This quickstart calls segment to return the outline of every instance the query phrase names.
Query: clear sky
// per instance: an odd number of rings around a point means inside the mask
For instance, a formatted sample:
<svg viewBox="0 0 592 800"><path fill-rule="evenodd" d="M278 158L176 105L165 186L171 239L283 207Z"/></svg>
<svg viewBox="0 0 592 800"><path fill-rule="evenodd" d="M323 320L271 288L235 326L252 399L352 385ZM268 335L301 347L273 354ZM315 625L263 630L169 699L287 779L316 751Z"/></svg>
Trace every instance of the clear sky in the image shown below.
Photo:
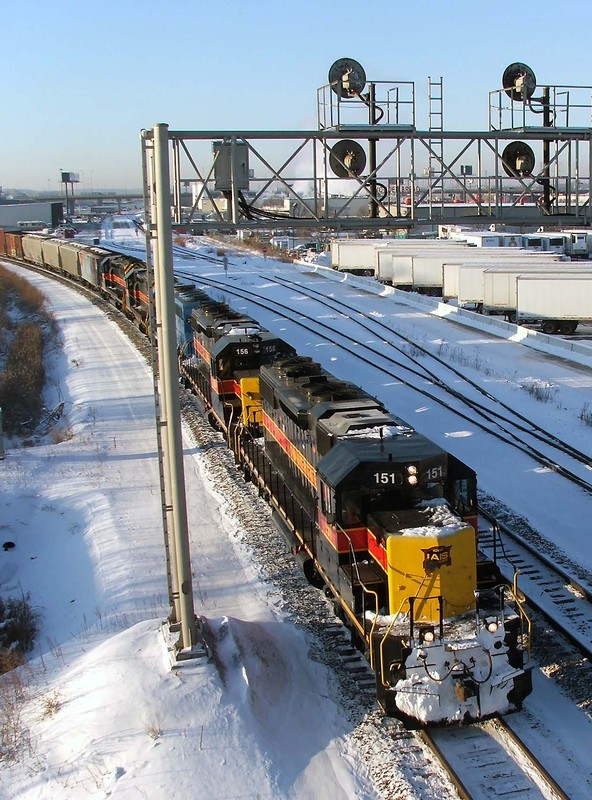
<svg viewBox="0 0 592 800"><path fill-rule="evenodd" d="M316 89L327 83L328 68L340 57L354 58L363 65L369 81L415 81L417 102L417 128L428 129L427 82L443 77L445 130L488 130L488 92L501 88L502 71L511 63L521 61L533 68L539 84L592 86L592 60L589 42L592 18L591 0L501 0L485 3L480 0L368 0L364 3L350 0L262 0L214 2L210 0L20 0L5 0L2 12L2 44L3 82L0 187L57 191L60 170L78 172L85 189L141 187L140 131L162 121L177 130L306 130L316 128Z"/></svg>

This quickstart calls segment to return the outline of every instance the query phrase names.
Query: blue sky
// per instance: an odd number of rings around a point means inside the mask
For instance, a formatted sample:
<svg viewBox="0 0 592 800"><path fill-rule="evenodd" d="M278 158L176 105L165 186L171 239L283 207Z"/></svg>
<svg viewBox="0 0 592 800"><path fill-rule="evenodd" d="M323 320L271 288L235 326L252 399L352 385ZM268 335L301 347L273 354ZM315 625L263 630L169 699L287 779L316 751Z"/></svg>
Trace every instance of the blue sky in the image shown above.
<svg viewBox="0 0 592 800"><path fill-rule="evenodd" d="M316 89L326 83L329 66L340 57L352 57L363 65L369 81L415 81L417 96L417 128L427 129L427 76L444 81L444 127L449 130L486 130L488 125L488 92L499 88L505 66L518 60L532 66L539 84L592 86L592 59L589 40L592 18L591 0L519 0L482 3L477 0L368 0L364 3L347 0L262 0L215 2L208 0L20 0L7 0L2 11L3 111L0 187L57 190L60 169L78 172L86 188L138 188L141 184L140 131L162 121L177 130L300 130L316 128Z"/></svg>

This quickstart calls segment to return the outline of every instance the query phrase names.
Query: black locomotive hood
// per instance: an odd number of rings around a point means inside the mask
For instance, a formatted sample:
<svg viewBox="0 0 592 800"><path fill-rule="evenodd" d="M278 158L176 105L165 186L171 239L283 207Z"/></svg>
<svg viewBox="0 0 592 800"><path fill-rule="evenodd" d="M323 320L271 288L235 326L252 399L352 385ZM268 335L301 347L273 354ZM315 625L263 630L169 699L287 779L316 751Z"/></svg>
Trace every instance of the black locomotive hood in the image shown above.
<svg viewBox="0 0 592 800"><path fill-rule="evenodd" d="M332 448L320 459L317 468L320 477L329 485L336 487L348 479L364 482L366 476L377 471L386 472L396 472L411 463L421 463L425 466L429 462L441 462L444 466L447 459L446 452L412 429L403 428L389 436L382 438L367 438L363 436L352 436L337 440Z"/></svg>

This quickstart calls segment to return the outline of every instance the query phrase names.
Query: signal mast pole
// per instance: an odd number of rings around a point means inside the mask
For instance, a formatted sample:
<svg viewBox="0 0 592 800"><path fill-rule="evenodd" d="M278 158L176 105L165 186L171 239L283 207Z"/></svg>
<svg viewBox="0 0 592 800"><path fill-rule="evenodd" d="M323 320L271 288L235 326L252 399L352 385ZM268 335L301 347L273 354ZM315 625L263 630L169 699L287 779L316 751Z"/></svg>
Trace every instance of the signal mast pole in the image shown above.
<svg viewBox="0 0 592 800"><path fill-rule="evenodd" d="M156 320L156 324L161 372L159 384L163 400L164 418L160 420L163 427L170 489L169 501L173 520L173 568L176 578L181 631L180 649L189 650L197 644L197 628L194 610L183 460L182 436L181 432L174 293L171 211L170 194L169 145L168 124L156 124L153 129L154 157L152 161L153 171L153 182L151 188L155 201L152 205L155 211L155 262L154 275L155 307L161 318Z"/></svg>

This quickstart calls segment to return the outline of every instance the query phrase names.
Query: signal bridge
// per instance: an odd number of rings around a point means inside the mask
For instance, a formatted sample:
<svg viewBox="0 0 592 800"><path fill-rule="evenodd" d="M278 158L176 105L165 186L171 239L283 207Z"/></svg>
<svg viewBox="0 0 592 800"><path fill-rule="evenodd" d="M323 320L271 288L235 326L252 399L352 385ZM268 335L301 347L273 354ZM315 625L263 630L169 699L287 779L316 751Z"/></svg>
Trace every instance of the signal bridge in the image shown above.
<svg viewBox="0 0 592 800"><path fill-rule="evenodd" d="M483 131L451 131L443 129L443 81L428 79L428 126L422 130L416 126L416 90L414 82L368 81L362 65L346 57L332 64L326 85L317 90L318 129L305 131L253 131L237 130L181 131L162 125L142 132L147 218L160 200L149 195L155 171L165 169L172 179L172 226L195 232L253 230L286 227L311 230L424 231L451 224L475 225L481 228L506 225L539 228L589 227L590 223L590 171L592 144L590 87L538 86L534 72L524 63L511 64L503 73L501 87L489 93L488 129ZM289 209L282 212L270 210L264 201L271 191L288 197ZM195 188L191 209L182 205L181 198L189 181ZM206 199L212 211L208 219L200 218L199 208ZM161 140L156 160L155 138Z"/></svg>

